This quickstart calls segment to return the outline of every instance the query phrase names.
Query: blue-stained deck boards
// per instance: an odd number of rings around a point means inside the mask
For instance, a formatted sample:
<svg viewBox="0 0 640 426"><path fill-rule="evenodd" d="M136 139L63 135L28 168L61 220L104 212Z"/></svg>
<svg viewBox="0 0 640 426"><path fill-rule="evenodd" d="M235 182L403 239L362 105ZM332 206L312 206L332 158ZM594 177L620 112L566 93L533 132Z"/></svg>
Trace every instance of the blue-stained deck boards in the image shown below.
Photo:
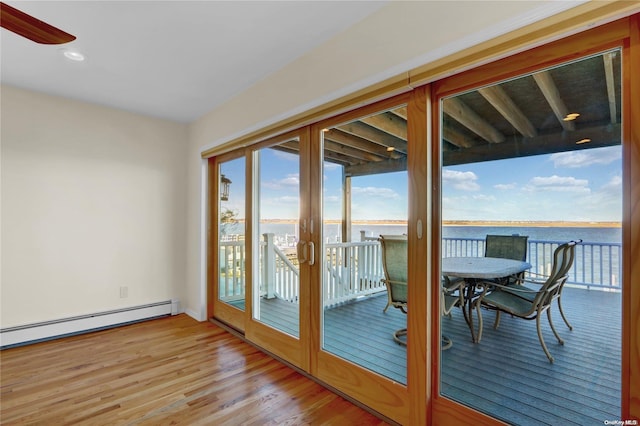
<svg viewBox="0 0 640 426"><path fill-rule="evenodd" d="M539 343L534 321L527 321L502 314L499 329L493 330L494 312L483 310L484 326L482 341L478 344L472 344L469 330L460 310L454 310L452 317L442 319L443 333L453 340L453 346L442 354L442 391L445 396L516 425L542 425L555 424L600 425L606 420L616 420L620 417L621 370L621 294L565 288L563 296L564 311L575 330L569 331L554 304L552 313L555 327L566 343L560 346L548 325L546 314L542 319L543 335L555 362L549 363ZM406 348L395 343L391 336L394 330L406 327L406 316L394 307L383 313L387 298L385 293L324 310L324 349L401 383L406 383ZM272 298L261 302L263 322L291 333L297 329L297 306Z"/></svg>

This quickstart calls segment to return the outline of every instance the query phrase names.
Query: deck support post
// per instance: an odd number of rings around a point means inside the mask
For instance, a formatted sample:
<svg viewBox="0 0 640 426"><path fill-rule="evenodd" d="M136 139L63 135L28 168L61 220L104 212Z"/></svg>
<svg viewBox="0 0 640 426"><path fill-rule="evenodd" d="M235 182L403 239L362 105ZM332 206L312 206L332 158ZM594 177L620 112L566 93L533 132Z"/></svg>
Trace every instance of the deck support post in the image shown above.
<svg viewBox="0 0 640 426"><path fill-rule="evenodd" d="M265 242L263 257L264 265L263 272L264 270L263 281L264 289L266 292L266 298L271 299L275 297L276 267L276 259L274 245L274 233L267 233L263 234Z"/></svg>

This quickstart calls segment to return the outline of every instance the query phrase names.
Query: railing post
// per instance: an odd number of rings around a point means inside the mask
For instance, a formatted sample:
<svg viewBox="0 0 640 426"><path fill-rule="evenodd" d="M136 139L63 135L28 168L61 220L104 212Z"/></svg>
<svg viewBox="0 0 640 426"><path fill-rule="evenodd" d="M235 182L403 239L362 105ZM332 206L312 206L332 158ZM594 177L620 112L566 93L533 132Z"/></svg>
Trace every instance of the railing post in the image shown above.
<svg viewBox="0 0 640 426"><path fill-rule="evenodd" d="M265 242L263 257L264 264L263 272L264 270L263 281L265 288L267 300L275 297L276 271L276 258L274 246L274 233L267 233L263 234Z"/></svg>

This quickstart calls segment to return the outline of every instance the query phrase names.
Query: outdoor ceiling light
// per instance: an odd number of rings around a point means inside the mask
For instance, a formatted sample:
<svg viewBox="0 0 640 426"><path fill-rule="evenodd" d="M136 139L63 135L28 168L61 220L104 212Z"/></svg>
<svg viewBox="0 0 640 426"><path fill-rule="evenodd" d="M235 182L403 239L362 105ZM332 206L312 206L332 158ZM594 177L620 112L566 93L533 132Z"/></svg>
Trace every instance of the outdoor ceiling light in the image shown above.
<svg viewBox="0 0 640 426"><path fill-rule="evenodd" d="M581 115L578 113L570 113L566 115L566 117L562 120L565 121L571 121L576 119L576 118Z"/></svg>
<svg viewBox="0 0 640 426"><path fill-rule="evenodd" d="M591 139L587 138L583 138L585 139L582 139L576 142L576 144L582 144L586 143L591 142Z"/></svg>

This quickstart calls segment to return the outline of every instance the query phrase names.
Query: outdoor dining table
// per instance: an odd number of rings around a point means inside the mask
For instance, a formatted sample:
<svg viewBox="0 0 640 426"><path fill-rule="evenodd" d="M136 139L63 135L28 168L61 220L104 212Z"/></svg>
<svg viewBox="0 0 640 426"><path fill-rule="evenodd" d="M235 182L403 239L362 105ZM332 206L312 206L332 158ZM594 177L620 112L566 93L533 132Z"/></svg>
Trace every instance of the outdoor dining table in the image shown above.
<svg viewBox="0 0 640 426"><path fill-rule="evenodd" d="M472 311L473 307L473 299L476 292L476 286L479 281L490 280L497 280L519 274L531 268L530 264L526 262L511 259L487 257L448 257L442 259L441 268L442 275L451 278L459 278L463 279L465 284L464 295L464 303L463 310L466 321L470 329L473 343L477 341L473 323Z"/></svg>

